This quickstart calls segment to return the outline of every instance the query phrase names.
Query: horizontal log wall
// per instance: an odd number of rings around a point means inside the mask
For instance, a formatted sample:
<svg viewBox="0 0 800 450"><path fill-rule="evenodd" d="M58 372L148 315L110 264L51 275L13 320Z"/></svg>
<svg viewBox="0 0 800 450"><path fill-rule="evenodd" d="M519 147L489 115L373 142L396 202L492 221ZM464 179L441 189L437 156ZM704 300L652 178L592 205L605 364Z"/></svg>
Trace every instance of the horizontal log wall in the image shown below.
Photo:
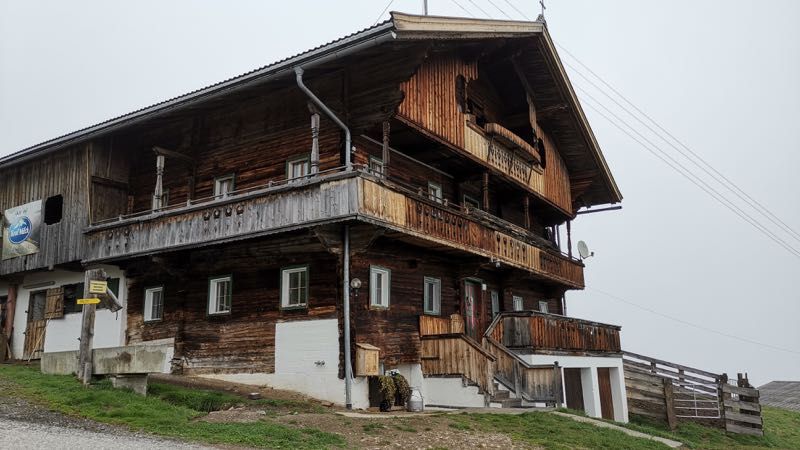
<svg viewBox="0 0 800 450"><path fill-rule="evenodd" d="M41 233L38 252L30 255L0 261L0 275L45 268L54 265L81 260L84 254L83 239L83 230L88 223L89 213L89 178L87 174L88 164L88 145L79 145L27 162L15 165L0 171L0 216L6 209L42 199L42 216ZM51 225L44 224L44 200L55 195L63 195L62 217L59 222Z"/></svg>

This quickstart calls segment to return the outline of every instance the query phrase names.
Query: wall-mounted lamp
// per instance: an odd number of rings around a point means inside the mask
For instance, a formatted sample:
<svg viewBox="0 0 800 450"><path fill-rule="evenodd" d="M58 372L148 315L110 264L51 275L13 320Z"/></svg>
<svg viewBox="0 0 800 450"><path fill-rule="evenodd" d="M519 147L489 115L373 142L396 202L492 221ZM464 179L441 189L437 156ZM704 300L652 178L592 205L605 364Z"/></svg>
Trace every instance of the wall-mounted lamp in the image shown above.
<svg viewBox="0 0 800 450"><path fill-rule="evenodd" d="M354 296L357 300L358 294L358 293L362 285L361 279L357 278L353 278L350 282L350 287L353 291Z"/></svg>

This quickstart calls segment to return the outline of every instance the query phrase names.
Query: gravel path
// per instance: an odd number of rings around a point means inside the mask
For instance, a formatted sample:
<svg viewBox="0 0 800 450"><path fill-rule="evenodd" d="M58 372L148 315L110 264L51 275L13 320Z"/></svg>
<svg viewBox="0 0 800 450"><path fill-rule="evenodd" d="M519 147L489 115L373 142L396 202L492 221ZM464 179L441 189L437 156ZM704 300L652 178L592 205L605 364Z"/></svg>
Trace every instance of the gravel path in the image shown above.
<svg viewBox="0 0 800 450"><path fill-rule="evenodd" d="M121 435L106 432L104 433L82 429L36 423L28 423L0 418L0 440L5 448L22 449L111 449L120 450L167 449L196 449L209 448L180 443L173 441L127 434Z"/></svg>

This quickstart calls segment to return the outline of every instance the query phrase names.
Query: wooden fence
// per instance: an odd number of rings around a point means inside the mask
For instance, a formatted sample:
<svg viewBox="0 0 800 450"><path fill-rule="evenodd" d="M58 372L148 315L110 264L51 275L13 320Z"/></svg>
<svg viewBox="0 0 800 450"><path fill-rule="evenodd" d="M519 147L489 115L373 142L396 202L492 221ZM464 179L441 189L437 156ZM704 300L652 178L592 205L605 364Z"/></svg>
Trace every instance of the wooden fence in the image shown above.
<svg viewBox="0 0 800 450"><path fill-rule="evenodd" d="M717 374L629 352L624 352L624 369L629 413L667 422L674 430L679 420L692 421L720 427L732 432L759 435L763 434L757 390L752 388L745 378L739 377L738 387L728 384L728 377L724 374Z"/></svg>
<svg viewBox="0 0 800 450"><path fill-rule="evenodd" d="M422 353L421 362L423 374L437 376L460 375L477 384L481 390L489 395L494 395L494 363L496 358L481 347L473 340L462 334L435 335L421 336L421 349Z"/></svg>
<svg viewBox="0 0 800 450"><path fill-rule="evenodd" d="M551 350L577 352L619 353L621 351L619 335L620 327L568 317L534 311L522 311L518 312L504 312L490 327L487 334L496 341L510 348L530 348L536 350Z"/></svg>
<svg viewBox="0 0 800 450"><path fill-rule="evenodd" d="M518 396L527 401L552 404L558 408L561 404L562 395L561 388L561 372L558 363L550 365L531 365L527 363L518 356L490 337L484 337L484 348L496 358L495 367L495 378Z"/></svg>

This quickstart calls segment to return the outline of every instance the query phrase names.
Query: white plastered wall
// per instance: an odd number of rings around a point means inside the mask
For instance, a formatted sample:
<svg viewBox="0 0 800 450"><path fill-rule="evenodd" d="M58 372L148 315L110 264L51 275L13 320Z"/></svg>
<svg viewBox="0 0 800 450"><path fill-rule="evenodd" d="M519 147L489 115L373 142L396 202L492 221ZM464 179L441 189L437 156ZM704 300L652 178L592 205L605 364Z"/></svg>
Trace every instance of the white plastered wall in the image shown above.
<svg viewBox="0 0 800 450"><path fill-rule="evenodd" d="M275 337L275 373L209 374L204 377L255 385L266 385L276 388L297 391L321 400L326 400L342 406L345 402L345 381L339 378L339 328L337 319L324 319L276 323ZM352 389L352 408L363 409L369 408L368 383L366 377L359 377L353 380Z"/></svg>
<svg viewBox="0 0 800 450"><path fill-rule="evenodd" d="M463 382L461 377L424 377L420 364L402 364L393 368L406 378L410 387L419 389L425 405L460 407L485 407L485 399L476 386L464 386Z"/></svg>
<svg viewBox="0 0 800 450"><path fill-rule="evenodd" d="M12 342L12 350L15 358L21 358L23 353L29 301L31 292L77 283L84 282L84 273L59 270L33 273L25 276L18 289L14 320L14 328ZM126 315L127 283L122 271L113 266L102 266L110 278L120 278L119 300L124 308L115 313L105 309L98 310L96 314L93 347L98 348L116 347L125 345L127 319ZM48 320L45 332L44 352L52 352L78 350L82 314L78 312L65 315L61 318ZM51 283L43 286L44 283Z"/></svg>
<svg viewBox="0 0 800 450"><path fill-rule="evenodd" d="M557 361L562 369L562 381L564 368L580 368L585 412L589 417L601 417L599 386L597 368L609 368L614 416L615 421L628 423L628 409L625 388L623 361L621 357L595 357L560 355L519 355L528 363L534 365L552 364ZM566 404L566 396L561 400Z"/></svg>

